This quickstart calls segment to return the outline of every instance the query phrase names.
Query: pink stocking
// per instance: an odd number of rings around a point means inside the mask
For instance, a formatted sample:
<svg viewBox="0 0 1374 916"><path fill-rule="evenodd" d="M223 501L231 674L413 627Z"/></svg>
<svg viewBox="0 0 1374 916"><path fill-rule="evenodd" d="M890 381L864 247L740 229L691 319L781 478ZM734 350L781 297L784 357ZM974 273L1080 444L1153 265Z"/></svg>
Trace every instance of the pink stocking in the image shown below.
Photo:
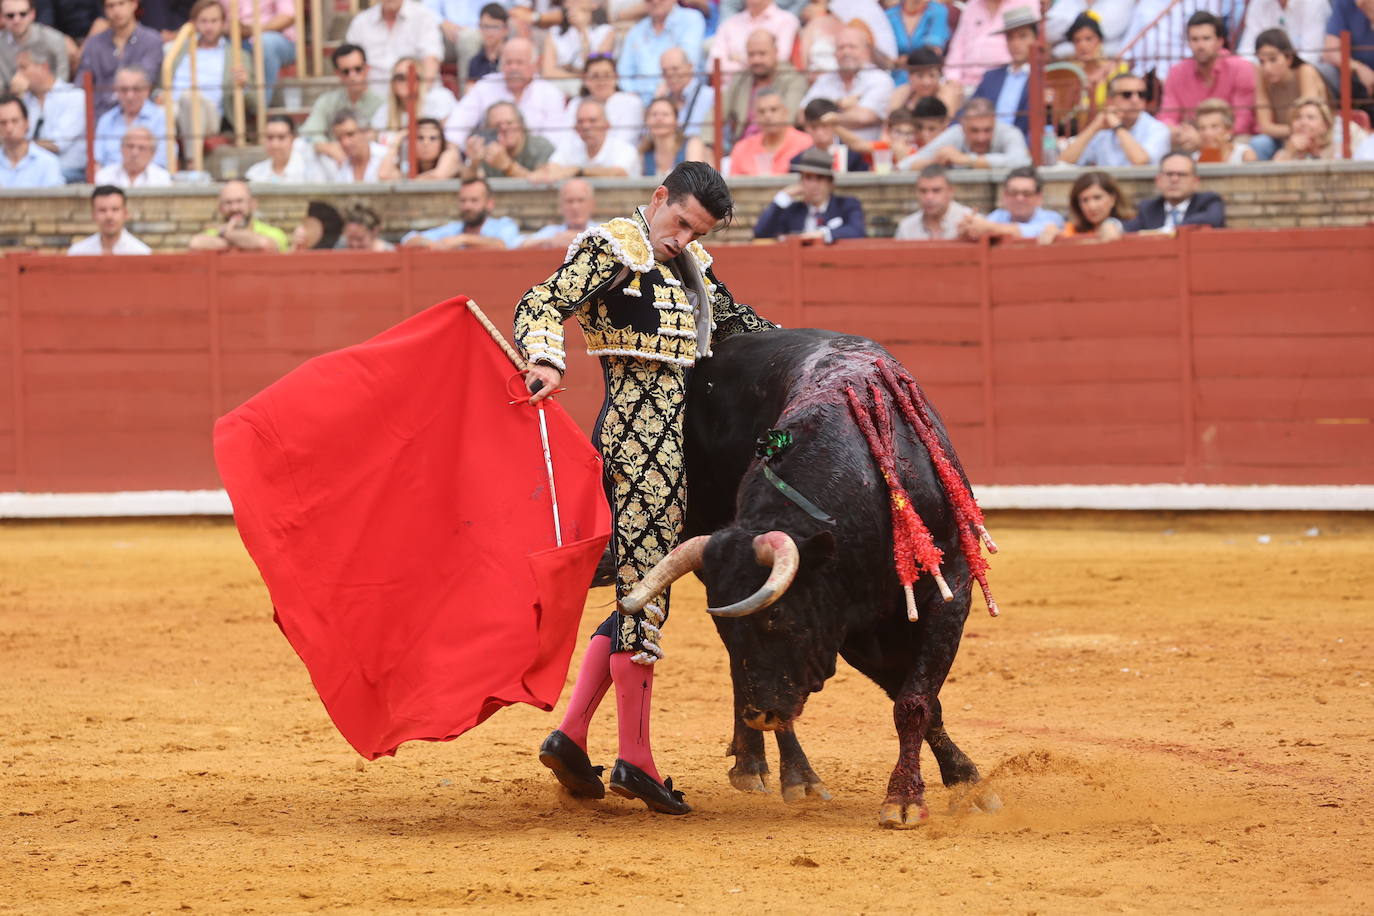
<svg viewBox="0 0 1374 916"><path fill-rule="evenodd" d="M612 682L610 664L611 638L598 634L591 639L579 671L565 715L559 729L585 751L589 727L596 710Z"/></svg>
<svg viewBox="0 0 1374 916"><path fill-rule="evenodd" d="M655 766L650 743L650 711L654 668L632 662L632 653L623 652L610 655L610 672L616 686L617 713L619 733L619 758L638 767L658 782L662 781Z"/></svg>

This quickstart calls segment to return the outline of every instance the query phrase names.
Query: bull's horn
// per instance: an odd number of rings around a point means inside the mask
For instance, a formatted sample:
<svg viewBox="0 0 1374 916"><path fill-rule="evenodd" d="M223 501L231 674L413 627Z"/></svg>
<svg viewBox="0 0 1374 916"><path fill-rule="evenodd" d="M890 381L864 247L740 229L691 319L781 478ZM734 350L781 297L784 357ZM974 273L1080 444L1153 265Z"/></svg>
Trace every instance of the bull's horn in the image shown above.
<svg viewBox="0 0 1374 916"><path fill-rule="evenodd" d="M710 535L702 535L690 539L669 552L658 564L643 577L619 603L621 614L635 614L642 610L647 603L660 594L678 579L690 572L701 568L704 551Z"/></svg>
<svg viewBox="0 0 1374 916"><path fill-rule="evenodd" d="M707 608L708 613L723 617L740 617L749 615L770 606L782 596L793 582L799 566L799 552L792 538L784 532L775 530L756 536L753 541L756 558L760 565L771 566L772 570L764 584L752 595L745 599L722 608Z"/></svg>

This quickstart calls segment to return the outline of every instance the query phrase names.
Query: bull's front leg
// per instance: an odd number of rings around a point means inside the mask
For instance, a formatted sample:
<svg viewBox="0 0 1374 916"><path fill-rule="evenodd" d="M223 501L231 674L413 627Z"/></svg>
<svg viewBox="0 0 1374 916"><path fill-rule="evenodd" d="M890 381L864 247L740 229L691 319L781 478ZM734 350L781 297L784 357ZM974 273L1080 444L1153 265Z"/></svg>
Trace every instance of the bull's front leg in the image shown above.
<svg viewBox="0 0 1374 916"><path fill-rule="evenodd" d="M730 783L738 790L746 792L769 792L769 769L765 755L763 733L746 725L737 710L735 717L733 737L725 755L735 757L735 762L729 772Z"/></svg>
<svg viewBox="0 0 1374 916"><path fill-rule="evenodd" d="M776 731L775 735L779 752L781 789L784 802L791 804L812 799L830 800L833 796L811 767L794 730L789 728Z"/></svg>
<svg viewBox="0 0 1374 916"><path fill-rule="evenodd" d="M900 746L898 761L890 777L886 798L880 810L880 826L895 828L913 828L921 825L930 817L925 802L925 787L920 768L920 751L932 718L934 698L929 692L918 691L910 682L898 695L894 705L894 718Z"/></svg>
<svg viewBox="0 0 1374 916"><path fill-rule="evenodd" d="M934 703L932 720L926 734L926 741L938 763L944 785L958 791L951 799L950 806L952 812L967 810L992 813L1003 807L1000 798L992 789L978 785L981 778L977 767L948 735L943 722L941 704L937 697Z"/></svg>

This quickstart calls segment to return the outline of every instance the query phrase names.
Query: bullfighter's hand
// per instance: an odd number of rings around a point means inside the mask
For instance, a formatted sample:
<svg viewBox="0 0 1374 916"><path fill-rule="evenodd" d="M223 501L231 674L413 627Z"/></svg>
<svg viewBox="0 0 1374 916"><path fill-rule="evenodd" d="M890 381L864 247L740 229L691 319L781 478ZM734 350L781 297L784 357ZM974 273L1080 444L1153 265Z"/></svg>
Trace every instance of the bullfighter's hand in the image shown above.
<svg viewBox="0 0 1374 916"><path fill-rule="evenodd" d="M554 367L544 364L532 364L527 368L525 381L527 389L533 392L530 400L531 404L537 403L552 394L560 385L562 378L562 373ZM541 386L534 386L535 381L541 382ZM535 387L539 388L535 391Z"/></svg>

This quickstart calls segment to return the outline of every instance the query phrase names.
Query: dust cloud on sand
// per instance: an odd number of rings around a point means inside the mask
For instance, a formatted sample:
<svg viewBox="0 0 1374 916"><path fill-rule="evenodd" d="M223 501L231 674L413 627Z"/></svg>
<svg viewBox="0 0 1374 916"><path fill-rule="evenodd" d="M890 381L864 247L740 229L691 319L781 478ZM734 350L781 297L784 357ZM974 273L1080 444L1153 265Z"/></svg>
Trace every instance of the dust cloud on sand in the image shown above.
<svg viewBox="0 0 1374 916"><path fill-rule="evenodd" d="M0 526L0 792L4 886L0 912L370 912L666 909L693 912L1367 912L1374 890L1370 813L1374 743L1374 519L1354 515L998 513L989 524L1002 547L991 576L1004 616L992 621L977 602L943 700L949 733L978 764L1005 807L988 816L940 785L932 757L924 756L932 821L919 831L880 831L875 820L897 748L888 700L846 665L809 704L798 734L834 800L787 807L777 795L743 795L727 785L730 692L725 657L694 581L678 589L655 690L657 756L697 811L683 819L654 816L623 798L584 803L560 794L534 752L558 717L525 707L507 709L456 742L405 745L397 758L363 764L331 726L298 660L272 623L269 599L230 525L222 522L11 524ZM591 733L594 763L614 761L614 720L608 705ZM591 594L583 628L588 633L608 610L609 593Z"/></svg>

